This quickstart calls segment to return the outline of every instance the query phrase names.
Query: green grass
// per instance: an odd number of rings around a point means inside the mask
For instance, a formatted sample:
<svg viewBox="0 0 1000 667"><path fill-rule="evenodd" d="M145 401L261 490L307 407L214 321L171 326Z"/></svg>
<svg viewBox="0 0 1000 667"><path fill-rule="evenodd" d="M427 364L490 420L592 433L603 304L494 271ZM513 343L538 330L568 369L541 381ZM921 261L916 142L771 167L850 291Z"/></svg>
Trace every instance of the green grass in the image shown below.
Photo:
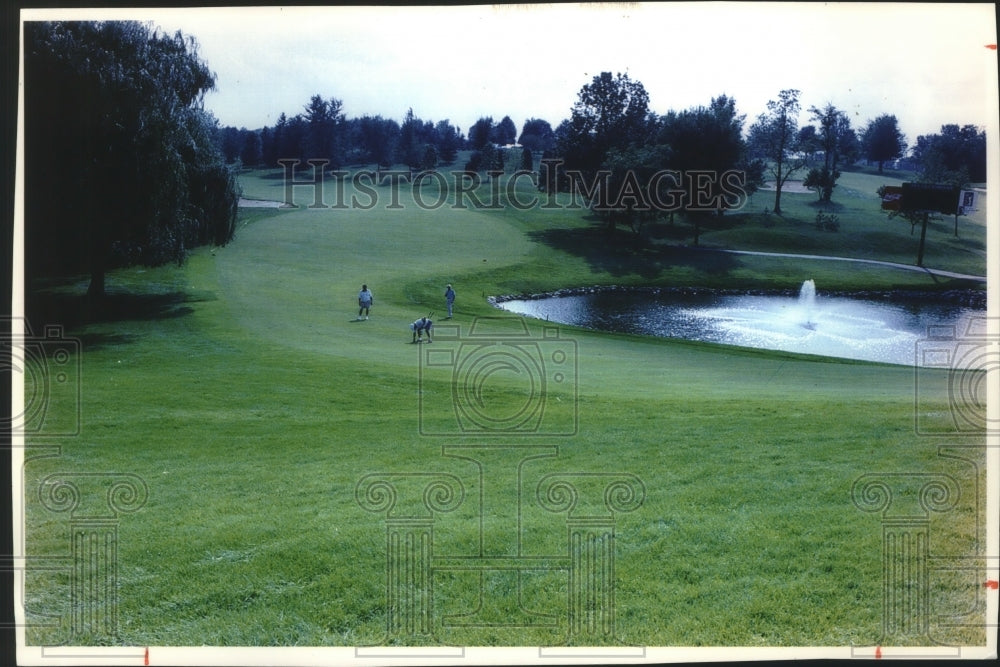
<svg viewBox="0 0 1000 667"><path fill-rule="evenodd" d="M980 553L985 472L980 449L947 458L938 448L956 441L914 434L914 371L907 368L561 328L578 364L577 394L554 389L543 427L558 431L579 420L574 436L449 438L421 435L421 427L454 427L450 370L421 368L419 355L450 344L411 346L407 322L429 311L443 312L443 285L451 281L458 292L455 322L465 327L478 316L511 317L489 307L485 295L595 284L675 284L787 288L813 277L821 289L962 287L908 271L789 259L723 255L668 245L639 246L623 231L609 238L579 211L386 209L365 210L243 210L236 240L224 248L198 250L183 267L120 270L109 277L109 305L102 318L76 318L85 281L30 295L28 311L67 322L82 344L81 434L66 440L33 439L24 470L28 557L68 556L71 516L41 506L35 492L43 479L72 472L131 473L146 482L149 499L135 514L118 514L118 636L70 636L70 642L145 645L353 645L385 642L386 517L360 507L354 488L367 474L396 473L401 487L420 480L404 473L447 472L463 480L466 502L435 519L435 556L469 556L479 549L479 493L507 501L482 512L486 553L516 555L516 537L508 522L518 502L517 487L500 485L519 464L527 481L552 473L628 473L640 478L646 492L640 508L615 515L616 637L565 634L567 581L559 572L533 572L520 583L525 607L560 620L556 628L504 628L498 622L519 616L516 578L498 573L483 579L485 627L439 627L478 605L479 578L456 570L435 576L435 635L404 637L403 642L502 645L599 642L629 645L872 645L882 641L882 518L852 504L851 485L866 472L951 475L963 492L955 509L929 515L932 554L950 564ZM838 233L814 231L806 218L809 202L788 197L789 219L767 228L752 219L703 235L703 243L793 251L808 238L844 242L838 254L851 255L885 223L869 202L848 203L857 208ZM65 643L69 573L38 568L27 573L28 643ZM982 618L954 628L944 624L979 599L972 583L933 581L934 601L933 637L937 642L983 644ZM522 490L522 554L565 555L566 516L543 511L529 482ZM442 445L498 443L554 446L548 458L530 459L530 450L490 451L482 485L472 461L447 454ZM524 404L524 382L506 376L489 385L489 403L504 415ZM948 390L939 382L920 396L925 419L948 419ZM242 177L246 194L272 200L281 180L258 173ZM376 294L371 320L356 323L356 294L365 282ZM72 421L72 402L54 402L46 416L52 424ZM423 497L399 499L398 513L420 511ZM942 253L943 269L972 264ZM589 497L580 500L579 512L604 510ZM295 198L310 204L309 188L296 188ZM573 477L581 491L595 478Z"/></svg>
<svg viewBox="0 0 1000 667"><path fill-rule="evenodd" d="M901 218L890 218L879 210L879 199L876 192L880 185L898 185L904 181L892 177L846 171L838 181L830 205L820 205L815 194L782 192L782 216L763 214L764 209L773 209L774 191L759 191L753 195L735 222L703 235L700 242L705 245L771 251L782 247L788 252L874 259L912 265L916 263L920 231ZM934 216L929 224L923 266L985 277L985 252L986 236L985 211L981 209L970 216L960 216L956 238L954 216ZM837 217L841 226L837 232L816 229L815 221L818 212L831 213Z"/></svg>

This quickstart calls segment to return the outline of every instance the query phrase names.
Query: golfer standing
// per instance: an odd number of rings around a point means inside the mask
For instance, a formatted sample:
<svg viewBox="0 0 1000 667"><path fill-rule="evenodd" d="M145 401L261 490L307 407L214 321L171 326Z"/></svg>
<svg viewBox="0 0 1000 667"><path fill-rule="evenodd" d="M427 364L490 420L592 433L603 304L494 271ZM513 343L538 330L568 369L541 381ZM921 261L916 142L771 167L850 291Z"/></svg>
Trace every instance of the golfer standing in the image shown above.
<svg viewBox="0 0 1000 667"><path fill-rule="evenodd" d="M452 318L453 305L455 300L456 293L453 289L451 284L446 285L446 290L445 294L447 309L447 320Z"/></svg>
<svg viewBox="0 0 1000 667"><path fill-rule="evenodd" d="M373 303L373 296L367 285L363 284L358 296L359 311L357 320L362 320L362 313L364 313L364 320L367 320L369 315L370 309Z"/></svg>

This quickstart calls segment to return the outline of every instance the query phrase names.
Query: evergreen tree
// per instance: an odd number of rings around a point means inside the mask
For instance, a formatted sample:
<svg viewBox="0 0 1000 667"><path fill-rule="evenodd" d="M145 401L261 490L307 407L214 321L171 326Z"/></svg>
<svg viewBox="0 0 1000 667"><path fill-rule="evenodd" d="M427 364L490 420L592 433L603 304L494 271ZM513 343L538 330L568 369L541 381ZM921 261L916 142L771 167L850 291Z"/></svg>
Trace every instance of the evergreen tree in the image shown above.
<svg viewBox="0 0 1000 667"><path fill-rule="evenodd" d="M395 159L413 169L419 169L424 155L424 144L422 140L423 128L423 122L415 116L412 108L409 108L401 126Z"/></svg>
<svg viewBox="0 0 1000 667"><path fill-rule="evenodd" d="M898 121L894 115L884 114L869 122L862 134L862 144L867 159L878 163L879 174L883 172L884 162L901 157L905 154L907 146L905 138L898 126Z"/></svg>
<svg viewBox="0 0 1000 667"><path fill-rule="evenodd" d="M492 117L481 117L476 122L469 130L468 137L471 149L481 151L485 145L491 142L493 130L493 122Z"/></svg>
<svg viewBox="0 0 1000 667"><path fill-rule="evenodd" d="M262 161L263 148L261 134L254 131L246 131L243 137L243 149L241 152L241 160L244 166L255 167L260 165Z"/></svg>
<svg viewBox="0 0 1000 667"><path fill-rule="evenodd" d="M513 144L517 135L517 131L515 125L509 116L504 116L498 124L493 128L492 135L492 139L494 143L503 146Z"/></svg>
<svg viewBox="0 0 1000 667"><path fill-rule="evenodd" d="M462 144L462 137L460 131L446 119L438 122L435 127L436 145L440 162L446 165L451 164L455 161L458 151Z"/></svg>
<svg viewBox="0 0 1000 667"><path fill-rule="evenodd" d="M521 159L519 169L525 171L533 171L534 166L533 162L532 151L525 147L523 147L521 153Z"/></svg>

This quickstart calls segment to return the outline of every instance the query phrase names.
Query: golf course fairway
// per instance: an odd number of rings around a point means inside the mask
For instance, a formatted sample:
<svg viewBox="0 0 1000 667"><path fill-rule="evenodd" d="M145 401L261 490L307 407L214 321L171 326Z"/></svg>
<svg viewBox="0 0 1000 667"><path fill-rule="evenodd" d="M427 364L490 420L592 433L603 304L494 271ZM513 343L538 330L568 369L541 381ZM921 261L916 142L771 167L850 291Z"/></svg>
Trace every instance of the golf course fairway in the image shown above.
<svg viewBox="0 0 1000 667"><path fill-rule="evenodd" d="M982 645L986 643L981 570L985 558L986 462L983 433L955 433L947 372L601 332L517 318L490 306L486 297L598 285L794 289L805 280L839 291L981 289L981 284L877 266L704 252L675 237L687 223L663 222L641 237L624 228L609 232L580 208L415 206L405 191L394 209L385 186L372 208L311 208L312 188L297 186L295 208L242 207L235 239L225 247L197 249L183 266L125 269L109 274L105 316L77 318L86 279L30 292L27 309L67 323L67 335L79 341L80 400L50 404L49 423L80 422L72 438L30 438L23 471L27 559L66 556L68 531L85 511L66 512L48 495L66 471L124 475L147 492L140 506L114 513L117 643L132 646L359 646L376 644L706 646ZM839 233L814 229L813 194L786 194L786 218L760 216L767 193L756 194L743 216L729 215L701 233L703 246L861 257L913 263L915 239L882 216L866 175L845 174ZM75 577L65 568L27 568L28 644L107 643L104 635L71 635L66 590ZM946 218L929 231L927 266L985 275L985 227L970 221L956 240ZM886 534L894 517L909 517L927 556L910 580L887 579ZM483 368L483 386L466 397L462 364L481 342L500 344L517 330L526 366ZM284 202L280 171L243 173L244 197ZM897 628L885 600L915 588L925 622ZM100 476L78 480L81 508L109 497ZM409 323L431 314L435 343L412 344ZM357 295L363 283L375 294L369 320L357 320ZM392 551L394 530L425 540L409 551ZM481 419L455 411L457 397L482 407ZM457 291L454 319L445 320L445 284ZM421 589L413 567L430 577ZM387 480L367 494L367 480Z"/></svg>

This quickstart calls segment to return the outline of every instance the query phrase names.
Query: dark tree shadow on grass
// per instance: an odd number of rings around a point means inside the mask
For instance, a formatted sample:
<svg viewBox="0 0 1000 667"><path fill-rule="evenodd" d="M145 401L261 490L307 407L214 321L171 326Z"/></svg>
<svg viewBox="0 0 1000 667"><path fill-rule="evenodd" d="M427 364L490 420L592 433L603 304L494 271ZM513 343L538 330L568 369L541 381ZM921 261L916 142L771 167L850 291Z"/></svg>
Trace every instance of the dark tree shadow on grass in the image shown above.
<svg viewBox="0 0 1000 667"><path fill-rule="evenodd" d="M689 225L678 222L676 223L658 223L648 224L644 230L644 235L649 239L653 241L660 241L674 243L683 243L692 237L692 230Z"/></svg>
<svg viewBox="0 0 1000 667"><path fill-rule="evenodd" d="M138 337L131 334L118 334L94 332L84 332L73 337L79 338L82 349L90 351L120 346L132 343L137 341Z"/></svg>
<svg viewBox="0 0 1000 667"><path fill-rule="evenodd" d="M953 234L948 240L948 243L959 248L976 253L980 253L985 257L987 252L981 241L971 238L961 236L961 227L960 230L960 236L956 238Z"/></svg>
<svg viewBox="0 0 1000 667"><path fill-rule="evenodd" d="M723 275L740 266L741 262L736 255L707 251L699 248L656 244L645 238L626 229L610 230L601 223L581 228L552 228L528 233L531 239L555 249L584 258L594 272L606 272L614 276L637 275L650 280L658 279L668 269L682 267L693 269L712 275ZM657 224L655 233L658 238L679 239L692 234L687 224L677 223L673 229L669 225Z"/></svg>
<svg viewBox="0 0 1000 667"><path fill-rule="evenodd" d="M913 259L915 259L916 247L916 240L918 236L911 237L909 224L904 228L894 229L886 231L868 231L859 235L867 247L881 249L887 249L887 251L894 251L905 250L911 242L913 245ZM919 228L915 230L917 236L919 233Z"/></svg>
<svg viewBox="0 0 1000 667"><path fill-rule="evenodd" d="M167 320L183 317L193 312L192 303L215 300L215 296L208 293L195 294L177 290L157 292L136 292L123 288L111 288L101 299L91 299L76 286L62 285L53 285L28 291L25 297L25 315L33 337L44 336L46 327L61 326L65 335L71 335L78 338L88 347L122 344L133 341L136 335L125 333L104 333L79 331L89 325L101 325L119 322Z"/></svg>
<svg viewBox="0 0 1000 667"><path fill-rule="evenodd" d="M841 212L846 208L843 204L833 201L825 201L813 200L806 205L811 208L820 212L833 213Z"/></svg>

